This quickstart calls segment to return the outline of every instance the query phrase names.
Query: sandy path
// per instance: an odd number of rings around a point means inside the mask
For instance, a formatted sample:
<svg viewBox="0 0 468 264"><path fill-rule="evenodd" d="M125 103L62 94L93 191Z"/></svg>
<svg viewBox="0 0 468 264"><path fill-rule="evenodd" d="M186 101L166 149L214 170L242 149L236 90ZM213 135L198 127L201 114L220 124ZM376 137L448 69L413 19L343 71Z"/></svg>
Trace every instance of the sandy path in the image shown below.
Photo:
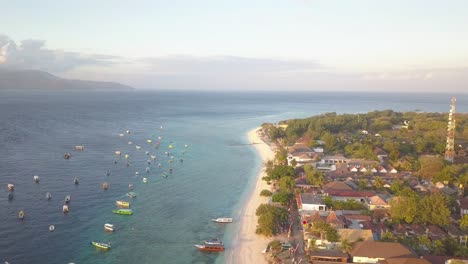
<svg viewBox="0 0 468 264"><path fill-rule="evenodd" d="M261 178L266 175L263 167L256 177L255 188L253 192L250 195L240 217L240 231L234 236L233 247L226 257L226 262L236 264L256 264L267 263L265 256L262 252L266 247L270 239L255 234L257 223L257 217L255 212L259 205L263 203L267 203L268 198L259 196L261 190L266 189L270 190L272 188ZM248 132L248 138L250 143L257 143L253 145L261 157L263 163L274 158L274 153L270 147L258 136L257 131L261 128L256 128Z"/></svg>

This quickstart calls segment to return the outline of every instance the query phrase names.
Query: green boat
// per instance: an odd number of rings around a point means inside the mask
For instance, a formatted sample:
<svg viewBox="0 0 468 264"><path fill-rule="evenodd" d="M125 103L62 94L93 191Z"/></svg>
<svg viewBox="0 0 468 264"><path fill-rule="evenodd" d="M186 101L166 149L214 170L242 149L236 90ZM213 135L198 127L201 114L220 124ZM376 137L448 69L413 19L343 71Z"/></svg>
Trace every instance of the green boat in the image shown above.
<svg viewBox="0 0 468 264"><path fill-rule="evenodd" d="M113 210L113 213L117 214L128 215L132 215L133 213L134 212L130 209L115 209L117 210Z"/></svg>
<svg viewBox="0 0 468 264"><path fill-rule="evenodd" d="M107 250L111 248L110 243L107 244L93 241L91 241L92 246L93 245L97 248Z"/></svg>

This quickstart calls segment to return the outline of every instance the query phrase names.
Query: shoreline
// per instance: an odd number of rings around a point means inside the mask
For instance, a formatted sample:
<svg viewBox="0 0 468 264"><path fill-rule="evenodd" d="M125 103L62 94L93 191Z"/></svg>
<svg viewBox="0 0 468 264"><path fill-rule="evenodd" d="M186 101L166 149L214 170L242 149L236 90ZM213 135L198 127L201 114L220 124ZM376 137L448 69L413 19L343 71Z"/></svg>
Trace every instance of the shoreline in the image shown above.
<svg viewBox="0 0 468 264"><path fill-rule="evenodd" d="M262 127L258 127L248 132L248 140L250 145L254 146L258 156L260 156L262 164L252 183L256 185L249 195L247 195L247 199L242 209L239 221L239 229L233 240L233 246L226 258L226 263L244 264L257 263L268 263L263 253L262 252L266 247L270 240L269 238L255 234L257 224L258 217L254 214L259 205L268 202L268 197L264 197L260 196L261 190L266 189L270 190L271 186L267 185L262 179L265 175L265 169L264 164L265 162L274 158L274 153L270 146L263 141L259 136L257 132Z"/></svg>

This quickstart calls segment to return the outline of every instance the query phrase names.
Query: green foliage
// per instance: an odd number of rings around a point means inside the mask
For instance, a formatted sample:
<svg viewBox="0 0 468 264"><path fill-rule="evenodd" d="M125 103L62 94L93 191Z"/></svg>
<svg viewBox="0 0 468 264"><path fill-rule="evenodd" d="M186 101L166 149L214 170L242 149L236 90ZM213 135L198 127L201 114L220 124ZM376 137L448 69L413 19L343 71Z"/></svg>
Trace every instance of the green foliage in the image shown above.
<svg viewBox="0 0 468 264"><path fill-rule="evenodd" d="M292 193L288 192L281 192L273 194L272 199L273 202L277 202L281 204L282 205L288 205L291 200L293 196Z"/></svg>
<svg viewBox="0 0 468 264"><path fill-rule="evenodd" d="M294 189L295 185L295 180L291 177L288 176L280 178L278 184L281 190L286 191L292 191Z"/></svg>
<svg viewBox="0 0 468 264"><path fill-rule="evenodd" d="M312 228L312 230L317 231L326 235L326 239L330 242L336 242L340 241L340 237L336 229L331 226L331 225L324 222L318 221L320 222L314 222Z"/></svg>
<svg viewBox="0 0 468 264"><path fill-rule="evenodd" d="M419 196L413 191L410 188L406 187L399 192L398 196L394 197L390 202L391 208L390 210L392 218L397 221L404 221L407 223L412 223L415 219L415 218L418 213L419 200Z"/></svg>
<svg viewBox="0 0 468 264"><path fill-rule="evenodd" d="M396 238L391 232L384 232L381 236L380 241L383 242L396 242L397 239Z"/></svg>
<svg viewBox="0 0 468 264"><path fill-rule="evenodd" d="M403 186L403 185L400 181L396 180L390 185L390 190L393 194L397 194L402 190Z"/></svg>
<svg viewBox="0 0 468 264"><path fill-rule="evenodd" d="M426 196L420 201L419 208L419 213L418 222L426 224L433 224L441 226L447 226L450 222L450 211L448 207L448 202L446 198L443 194L437 193L433 193L428 196Z"/></svg>
<svg viewBox="0 0 468 264"><path fill-rule="evenodd" d="M304 167L304 173L305 171L307 181L312 185L321 186L325 180L323 174L312 166L311 164L305 164Z"/></svg>
<svg viewBox="0 0 468 264"><path fill-rule="evenodd" d="M280 241L278 240L274 240L269 243L271 250L275 252L283 250L282 249L282 245Z"/></svg>
<svg viewBox="0 0 468 264"><path fill-rule="evenodd" d="M280 229L281 225L287 222L288 216L288 211L284 208L271 205L267 204L262 204L257 208L256 213L258 217L258 224L257 228L256 233L268 236L276 235Z"/></svg>
<svg viewBox="0 0 468 264"><path fill-rule="evenodd" d="M444 166L444 162L442 157L423 156L419 158L420 168L418 174L422 177L427 179L431 179L435 177L442 169Z"/></svg>
<svg viewBox="0 0 468 264"><path fill-rule="evenodd" d="M337 150L338 148L338 144L337 137L334 135L328 132L326 132L322 135L321 140L325 142L325 146L328 152L333 152Z"/></svg>
<svg viewBox="0 0 468 264"><path fill-rule="evenodd" d="M333 200L331 206L332 209L333 207L333 210L365 210L367 209L365 205L364 204L353 199L350 199L345 201L339 200Z"/></svg>
<svg viewBox="0 0 468 264"><path fill-rule="evenodd" d="M468 230L468 215L466 214L459 220L460 226L460 228L463 230Z"/></svg>
<svg viewBox="0 0 468 264"><path fill-rule="evenodd" d="M378 176L377 175L374 179L374 184L373 182L374 187L378 190L382 190L384 188L385 182L382 177Z"/></svg>
<svg viewBox="0 0 468 264"><path fill-rule="evenodd" d="M446 250L444 245L441 240L435 240L433 243L431 250L433 254L438 255L444 255L446 254Z"/></svg>
<svg viewBox="0 0 468 264"><path fill-rule="evenodd" d="M293 167L284 165L277 165L269 171L266 171L268 176L272 179L274 180L278 180L283 177L290 177L294 178L295 176L295 170Z"/></svg>
<svg viewBox="0 0 468 264"><path fill-rule="evenodd" d="M352 144L344 146L345 153L347 156L358 159L377 160L378 160L376 155L373 151L374 147L370 144L364 144L357 142Z"/></svg>
<svg viewBox="0 0 468 264"><path fill-rule="evenodd" d="M260 192L260 196L264 196L268 197L272 196L272 192L268 190L265 189Z"/></svg>
<svg viewBox="0 0 468 264"><path fill-rule="evenodd" d="M287 151L285 148L279 147L281 148L278 148L275 154L275 159L277 164L282 165L286 165L288 164L287 159L288 152Z"/></svg>

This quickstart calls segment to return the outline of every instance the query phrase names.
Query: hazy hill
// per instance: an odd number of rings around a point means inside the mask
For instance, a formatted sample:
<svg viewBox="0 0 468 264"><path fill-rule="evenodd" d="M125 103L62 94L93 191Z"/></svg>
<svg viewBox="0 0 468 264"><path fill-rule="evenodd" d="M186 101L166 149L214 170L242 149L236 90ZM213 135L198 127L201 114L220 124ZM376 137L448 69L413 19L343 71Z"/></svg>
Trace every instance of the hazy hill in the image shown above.
<svg viewBox="0 0 468 264"><path fill-rule="evenodd" d="M64 79L43 71L35 70L14 70L0 69L0 90L133 90L133 88L119 83L111 82L105 82L81 80Z"/></svg>

